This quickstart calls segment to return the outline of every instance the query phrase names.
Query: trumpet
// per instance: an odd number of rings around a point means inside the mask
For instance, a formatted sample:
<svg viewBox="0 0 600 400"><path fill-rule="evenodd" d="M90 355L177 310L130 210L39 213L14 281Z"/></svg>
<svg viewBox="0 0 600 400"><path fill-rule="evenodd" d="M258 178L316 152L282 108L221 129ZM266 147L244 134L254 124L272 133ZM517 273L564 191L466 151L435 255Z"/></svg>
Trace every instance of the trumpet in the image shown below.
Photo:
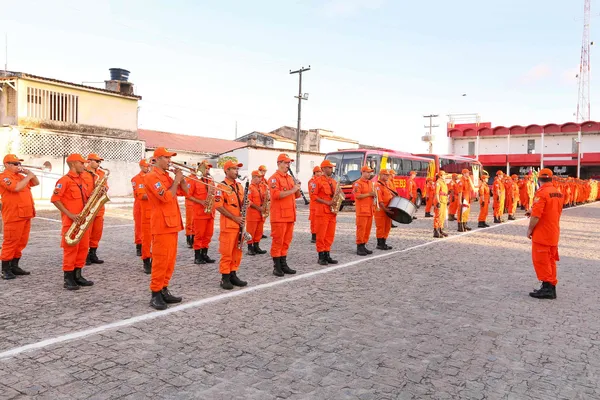
<svg viewBox="0 0 600 400"><path fill-rule="evenodd" d="M198 171L193 167L187 166L187 165L171 161L169 165L168 171L174 173L176 168L181 170L185 178L202 184L208 187L209 191L214 191L216 188L214 181L209 175L200 171L202 176L203 177L209 180L209 182L202 181L202 180L196 177ZM221 188L220 190L228 194L232 194L233 192L227 189Z"/></svg>

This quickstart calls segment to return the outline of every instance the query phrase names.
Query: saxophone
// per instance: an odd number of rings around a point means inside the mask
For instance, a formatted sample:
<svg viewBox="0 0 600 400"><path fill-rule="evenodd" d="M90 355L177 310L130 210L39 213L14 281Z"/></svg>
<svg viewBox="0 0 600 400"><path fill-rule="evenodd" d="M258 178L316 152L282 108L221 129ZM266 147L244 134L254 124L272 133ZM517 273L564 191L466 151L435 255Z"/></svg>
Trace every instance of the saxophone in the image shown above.
<svg viewBox="0 0 600 400"><path fill-rule="evenodd" d="M252 239L252 237L246 230L246 217L247 209L249 206L249 198L248 194L249 190L249 181L246 181L244 192L243 205L241 209L241 215L242 223L240 227L240 232L237 247L240 251L243 250L244 243Z"/></svg>
<svg viewBox="0 0 600 400"><path fill-rule="evenodd" d="M343 192L339 181L336 180L336 189L333 196L332 201L333 202L331 206L330 207L331 212L335 214L337 214L339 211L342 204L345 199L345 195Z"/></svg>
<svg viewBox="0 0 600 400"><path fill-rule="evenodd" d="M205 202L206 202L205 209L205 213L208 214L212 213L214 203L216 188L213 181L211 180L210 179L207 188L207 196Z"/></svg>
<svg viewBox="0 0 600 400"><path fill-rule="evenodd" d="M105 176L98 180L90 197L85 205L83 210L78 214L79 221L73 223L65 234L64 238L67 245L72 246L76 245L80 241L87 230L90 226L101 207L110 200L105 191L105 187L110 171L104 168Z"/></svg>
<svg viewBox="0 0 600 400"><path fill-rule="evenodd" d="M266 192L264 206L265 210L263 211L262 216L264 219L268 218L270 212L270 208L271 200L270 191L268 187L266 187ZM259 189L260 191L260 187L259 185Z"/></svg>
<svg viewBox="0 0 600 400"><path fill-rule="evenodd" d="M375 208L376 211L380 211L379 201L379 197L378 192L375 187L375 184L372 180L372 189L375 193L375 196L373 200Z"/></svg>

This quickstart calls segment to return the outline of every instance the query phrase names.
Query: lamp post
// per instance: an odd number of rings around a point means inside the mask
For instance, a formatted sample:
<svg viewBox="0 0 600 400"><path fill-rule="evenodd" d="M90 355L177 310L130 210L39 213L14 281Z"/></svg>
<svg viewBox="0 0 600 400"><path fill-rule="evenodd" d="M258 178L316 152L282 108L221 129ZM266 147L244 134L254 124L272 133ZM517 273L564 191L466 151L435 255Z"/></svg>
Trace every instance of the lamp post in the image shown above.
<svg viewBox="0 0 600 400"><path fill-rule="evenodd" d="M301 69L294 71L290 70L290 74L299 74L299 88L298 95L293 97L298 98L298 118L297 122L296 145L296 161L295 159L296 167L296 175L299 176L300 170L300 149L301 145L300 143L301 121L301 104L302 100L308 100L308 93L302 94L302 73L310 70L310 64L308 68L301 67Z"/></svg>

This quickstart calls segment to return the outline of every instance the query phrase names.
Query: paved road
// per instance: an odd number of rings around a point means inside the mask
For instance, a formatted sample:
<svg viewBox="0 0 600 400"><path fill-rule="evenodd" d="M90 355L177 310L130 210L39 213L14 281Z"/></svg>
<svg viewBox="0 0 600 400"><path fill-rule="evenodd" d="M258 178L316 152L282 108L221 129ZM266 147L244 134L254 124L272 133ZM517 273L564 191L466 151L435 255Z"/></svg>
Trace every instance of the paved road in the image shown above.
<svg viewBox="0 0 600 400"><path fill-rule="evenodd" d="M355 255L353 213L341 212L332 255L342 261L336 269L317 266L314 245L310 245L305 208L301 208L290 259L299 272L292 280L273 277L269 256L244 256L240 276L251 283L247 289L224 293L218 286L218 266L193 266L192 253L181 239L177 269L170 289L185 298L182 306L169 313L151 313L147 278L132 244L131 209L108 209L105 234L98 253L107 263L87 268L87 276L96 281L96 286L73 293L62 290L61 256L56 212L42 212L34 222L34 232L21 264L33 272L30 277L0 282L0 353L17 349L14 355L0 359L0 399L24 398L227 399L455 399L600 398L600 345L597 286L599 271L600 203L564 211L557 301L538 301L526 295L536 283L529 256L529 241L524 237L526 221L519 221L432 242L431 219L420 218L412 224L392 229L392 251L362 258ZM57 342L21 353L19 347L55 338ZM82 338L67 341L65 335L83 331ZM109 329L104 325L121 321L122 326Z"/></svg>

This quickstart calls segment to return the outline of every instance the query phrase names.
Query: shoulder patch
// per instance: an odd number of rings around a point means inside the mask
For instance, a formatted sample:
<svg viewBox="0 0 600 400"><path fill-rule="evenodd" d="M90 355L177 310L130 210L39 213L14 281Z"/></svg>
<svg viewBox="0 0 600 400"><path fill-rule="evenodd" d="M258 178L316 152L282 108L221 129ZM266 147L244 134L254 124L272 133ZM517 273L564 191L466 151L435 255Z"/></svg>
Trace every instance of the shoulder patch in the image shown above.
<svg viewBox="0 0 600 400"><path fill-rule="evenodd" d="M144 184L139 184L138 188L140 189L144 188Z"/></svg>
<svg viewBox="0 0 600 400"><path fill-rule="evenodd" d="M62 187L62 183L57 183L56 185L56 189L61 189Z"/></svg>
<svg viewBox="0 0 600 400"><path fill-rule="evenodd" d="M159 189L161 186L160 180L159 182L156 182L154 186L156 189Z"/></svg>
<svg viewBox="0 0 600 400"><path fill-rule="evenodd" d="M12 184L11 183L10 179L6 177L2 180L8 185Z"/></svg>
<svg viewBox="0 0 600 400"><path fill-rule="evenodd" d="M135 188L136 184L133 180L131 183L133 188Z"/></svg>

